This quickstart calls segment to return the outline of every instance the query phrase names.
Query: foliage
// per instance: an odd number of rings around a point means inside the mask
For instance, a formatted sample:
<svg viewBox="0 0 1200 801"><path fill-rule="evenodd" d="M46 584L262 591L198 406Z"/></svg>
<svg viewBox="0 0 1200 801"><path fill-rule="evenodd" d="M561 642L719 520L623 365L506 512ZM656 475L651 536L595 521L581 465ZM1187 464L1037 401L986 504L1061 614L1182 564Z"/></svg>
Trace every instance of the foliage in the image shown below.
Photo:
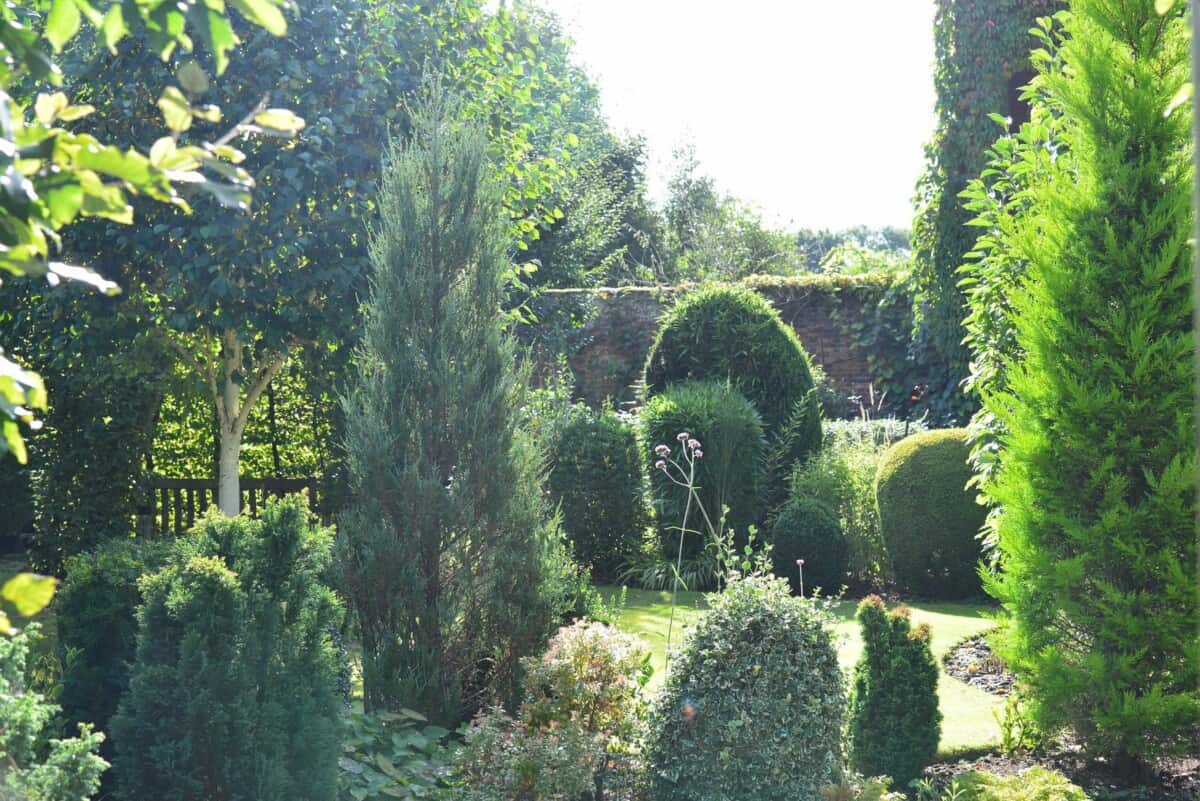
<svg viewBox="0 0 1200 801"><path fill-rule="evenodd" d="M674 657L664 685L652 704L648 722L646 761L653 797L662 801L692 799L820 801L819 789L832 781L838 770L845 699L843 681L824 613L812 601L791 597L785 580L766 577L745 577L732 579L724 592L711 598L711 610L696 623L681 651Z"/></svg>
<svg viewBox="0 0 1200 801"><path fill-rule="evenodd" d="M761 413L765 432L786 465L803 458L820 447L820 413L808 356L792 329L782 322L777 311L759 294L740 287L712 285L687 296L665 314L647 359L644 377L644 390L648 398L665 390L672 383L691 380L730 381Z"/></svg>
<svg viewBox="0 0 1200 801"><path fill-rule="evenodd" d="M320 581L330 565L333 531L310 525L302 498L269 501L259 520L209 515L194 534L196 552L181 549L162 571L142 578L136 656L130 671L129 685L111 725L117 753L114 763L123 795L136 798L327 799L336 795L339 723L338 656L330 637L343 617L337 596Z"/></svg>
<svg viewBox="0 0 1200 801"><path fill-rule="evenodd" d="M918 795L918 801L1088 801L1089 797L1082 789L1073 784L1058 772L1039 767L1033 767L1021 773L1003 776L989 773L972 771L959 775L940 795L935 790L922 788Z"/></svg>
<svg viewBox="0 0 1200 801"><path fill-rule="evenodd" d="M765 447L762 424L758 412L733 386L723 383L685 381L667 386L664 391L651 397L641 411L642 450L651 467L660 457L653 452L656 445L675 442L678 432L687 432L703 443L705 456L696 465L696 495L716 526L726 507L725 526L744 536L761 515L760 504L764 487L763 463ZM661 551L672 557L679 548L681 523L689 498L661 469L650 469L650 480ZM704 549L708 534L696 535L703 530L698 512L693 509L688 532L684 532L683 554L692 559Z"/></svg>
<svg viewBox="0 0 1200 801"><path fill-rule="evenodd" d="M930 632L927 624L912 628L907 607L897 607L888 614L879 596L869 596L858 606L857 617L862 630L863 653L855 667L849 707L850 759L855 769L869 775L888 775L902 786L907 786L936 757L942 721L937 699L938 668L930 648Z"/></svg>
<svg viewBox="0 0 1200 801"><path fill-rule="evenodd" d="M972 474L969 463L968 433L966 429L942 429L912 435L889 448L880 458L875 486L881 529L897 582L908 590L928 597L961 598L977 593L979 589L978 565L980 557L978 535L986 517L986 510L976 502L973 492L966 488Z"/></svg>
<svg viewBox="0 0 1200 801"><path fill-rule="evenodd" d="M462 787L453 797L458 801L577 801L594 789L594 774L602 755L594 735L586 732L576 723L568 722L548 732L511 718L501 709L494 709L477 718L467 732L458 763Z"/></svg>
<svg viewBox="0 0 1200 801"><path fill-rule="evenodd" d="M821 272L829 254L841 247L848 246L883 255L888 258L907 259L910 255L910 231L888 226L877 228L856 226L843 230L813 229L801 228L795 235L796 245L799 252L804 270L811 273Z"/></svg>
<svg viewBox="0 0 1200 801"><path fill-rule="evenodd" d="M0 776L0 798L34 801L83 801L93 795L99 787L101 774L109 765L95 753L105 736L91 731L91 726L80 725L78 737L55 739L50 728L58 709L27 687L25 678L30 639L38 634L35 623L13 637L0 637L0 759L5 767Z"/></svg>
<svg viewBox="0 0 1200 801"><path fill-rule="evenodd" d="M384 801L395 798L405 801L434 798L450 784L455 750L444 742L449 733L446 729L429 725L423 716L410 710L370 713L352 712L346 717L339 768L338 801Z"/></svg>
<svg viewBox="0 0 1200 801"><path fill-rule="evenodd" d="M891 783L890 777L881 777L865 778L852 773L836 785L830 785L821 789L821 796L824 801L904 801L905 797L903 793L890 791Z"/></svg>
<svg viewBox="0 0 1200 801"><path fill-rule="evenodd" d="M1018 125L1028 114L1018 97L1018 87L1029 79L1030 53L1037 43L1030 31L1038 17L1051 14L1066 3L1059 0L937 0L934 20L936 112L939 120L931 142L926 146L926 169L917 186L912 245L916 281L917 339L944 366L930 376L944 379L929 386L930 401L948 412L942 416L964 421L974 404L960 392L959 384L967 375L969 358L963 339L964 298L958 284L958 272L978 233L967 224L972 216L960 196L969 181L980 174L987 162L987 151L1000 133L991 115L1008 116Z"/></svg>
<svg viewBox="0 0 1200 801"><path fill-rule="evenodd" d="M823 425L825 448L835 449L861 443L884 447L889 446L909 435L929 430L922 421L907 421L894 418L874 418L875 419L827 420Z"/></svg>
<svg viewBox="0 0 1200 801"><path fill-rule="evenodd" d="M638 548L649 520L644 471L636 431L625 419L610 411L595 413L580 407L558 430L550 451L549 470L546 485L551 501L558 505L564 531L573 547L574 558L590 567L597 579L613 578L627 560Z"/></svg>
<svg viewBox="0 0 1200 801"><path fill-rule="evenodd" d="M1002 508L996 530L1000 565L986 588L1001 601L1009 618L996 650L1026 687L1031 719L1049 734L1069 725L1092 752L1107 755L1123 771L1135 772L1139 761L1187 748L1200 721L1200 647L1194 634L1197 616L1196 485L1192 300L1193 234L1190 104L1182 92L1189 79L1189 24L1182 3L1159 15L1151 0L1120 4L1078 0L1059 27L1047 21L1036 86L1049 111L1060 116L1059 143L1073 154L1073 174L1054 173L1028 190L1038 216L1050 221L1017 289L1009 295L1021 363L1007 366L1002 389L984 394L985 409L999 419L1001 459L985 491Z"/></svg>
<svg viewBox="0 0 1200 801"><path fill-rule="evenodd" d="M770 530L771 556L775 575L787 578L794 591L799 592L805 587L810 594L820 587L827 594L837 594L845 584L848 562L848 548L847 539L836 513L829 507L817 500L802 496L791 497L776 515ZM799 566L803 562L803 587L801 582Z"/></svg>
<svg viewBox="0 0 1200 801"><path fill-rule="evenodd" d="M512 693L518 659L541 645L564 609L550 591L550 573L563 544L540 495L540 459L517 429L518 411L524 404L527 376L515 368L515 342L503 332L500 311L510 246L501 208L502 188L486 164L487 143L480 127L457 123L455 110L444 97L433 94L415 112L412 140L391 145L379 201L380 217L371 235L372 289L365 311L365 331L357 356L359 374L343 402L353 502L340 524L339 555L341 581L357 613L362 635L364 698L367 710L414 708L438 724L455 725L498 696Z"/></svg>

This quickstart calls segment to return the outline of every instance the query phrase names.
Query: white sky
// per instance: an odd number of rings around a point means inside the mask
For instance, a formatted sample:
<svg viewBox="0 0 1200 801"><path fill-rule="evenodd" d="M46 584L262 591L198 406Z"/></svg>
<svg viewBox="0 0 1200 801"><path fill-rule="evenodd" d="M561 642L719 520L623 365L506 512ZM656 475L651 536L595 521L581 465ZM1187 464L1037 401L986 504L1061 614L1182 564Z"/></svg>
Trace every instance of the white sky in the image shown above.
<svg viewBox="0 0 1200 801"><path fill-rule="evenodd" d="M772 222L789 227L845 227L856 224L910 226L913 188L923 165L923 145L934 128L932 0L611 0L541 0L541 4L557 12L576 41L576 54L600 86L606 112L615 128L645 134L649 145L651 192L661 199L672 148L692 140L704 172L714 177L721 188L759 207Z"/></svg>

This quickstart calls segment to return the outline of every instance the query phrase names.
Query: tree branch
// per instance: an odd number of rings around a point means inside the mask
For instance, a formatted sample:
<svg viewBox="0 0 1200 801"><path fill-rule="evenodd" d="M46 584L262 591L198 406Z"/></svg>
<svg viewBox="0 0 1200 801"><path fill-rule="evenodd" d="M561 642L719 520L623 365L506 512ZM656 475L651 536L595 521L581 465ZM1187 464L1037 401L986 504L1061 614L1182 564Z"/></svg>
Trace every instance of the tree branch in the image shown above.
<svg viewBox="0 0 1200 801"><path fill-rule="evenodd" d="M236 422L237 430L243 430L252 409L270 382L286 362L289 354L286 349L281 353L275 354L262 366L255 373L250 383L247 395Z"/></svg>

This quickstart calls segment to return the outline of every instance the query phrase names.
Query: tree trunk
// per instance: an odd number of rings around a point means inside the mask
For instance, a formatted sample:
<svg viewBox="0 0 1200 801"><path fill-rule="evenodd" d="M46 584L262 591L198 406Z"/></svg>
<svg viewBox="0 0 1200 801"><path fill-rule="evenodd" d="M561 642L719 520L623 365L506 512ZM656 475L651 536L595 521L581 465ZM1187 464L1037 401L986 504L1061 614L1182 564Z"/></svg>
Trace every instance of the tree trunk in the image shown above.
<svg viewBox="0 0 1200 801"><path fill-rule="evenodd" d="M233 517L240 512L240 489L239 462L242 433L242 418L240 406L240 388L233 378L233 372L241 365L233 364L234 354L227 354L222 397L220 407L220 432L218 466L218 507L224 516Z"/></svg>

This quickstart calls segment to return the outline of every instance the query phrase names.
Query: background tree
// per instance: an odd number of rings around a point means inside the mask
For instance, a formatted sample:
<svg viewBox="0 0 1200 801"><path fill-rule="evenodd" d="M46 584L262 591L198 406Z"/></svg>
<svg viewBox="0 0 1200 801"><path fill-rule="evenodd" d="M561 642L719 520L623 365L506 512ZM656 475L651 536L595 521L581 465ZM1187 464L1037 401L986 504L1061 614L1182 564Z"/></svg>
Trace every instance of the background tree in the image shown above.
<svg viewBox="0 0 1200 801"><path fill-rule="evenodd" d="M541 644L557 612L547 594L548 554L560 545L556 528L548 523L538 484L539 461L517 431L516 418L525 390L525 376L515 369L515 342L502 332L500 311L509 259L502 186L488 169L486 136L478 126L456 124L456 108L434 93L415 114L410 143L392 145L381 189L379 221L371 236L372 281L362 344L357 357L360 374L345 400L346 441L354 503L340 525L341 571L362 632L364 696L368 709L412 707L439 721L460 722L495 693L510 689L517 660Z"/></svg>
<svg viewBox="0 0 1200 801"><path fill-rule="evenodd" d="M1052 171L1027 189L1031 211L1041 222L1039 247L1015 254L1026 258L1022 280L1007 294L1019 362L1006 364L1004 380L983 393L984 410L1000 419L1000 460L985 489L1000 507L997 529L999 568L986 584L1010 616L996 646L1028 690L1031 714L1046 731L1072 727L1092 751L1109 756L1127 772L1149 758L1187 748L1200 722L1200 647L1196 639L1196 460L1193 410L1192 247L1192 147L1187 104L1181 90L1189 80L1188 20L1182 3L1160 16L1153 0L1116 4L1095 0L1075 0L1061 29L1043 30L1044 52L1038 55L1035 86L1049 113L1059 116L1059 142L1073 157L1073 170Z"/></svg>

